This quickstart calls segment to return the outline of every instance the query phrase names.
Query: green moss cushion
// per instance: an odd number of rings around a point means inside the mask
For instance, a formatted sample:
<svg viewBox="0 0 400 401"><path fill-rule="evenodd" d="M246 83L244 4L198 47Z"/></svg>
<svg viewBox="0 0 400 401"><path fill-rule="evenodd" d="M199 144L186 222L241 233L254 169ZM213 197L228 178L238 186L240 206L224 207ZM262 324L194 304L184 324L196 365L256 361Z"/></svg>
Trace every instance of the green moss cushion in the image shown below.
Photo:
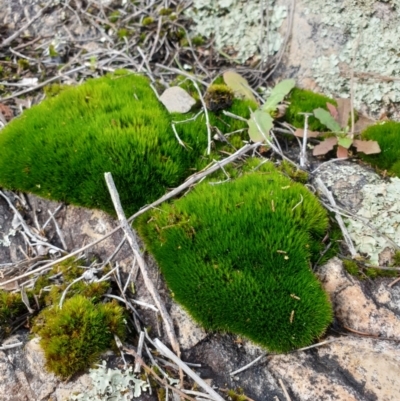
<svg viewBox="0 0 400 401"><path fill-rule="evenodd" d="M202 156L207 146L207 132L203 114L193 121L176 125L177 131L186 148L179 145L171 126L171 121L189 119L193 114L179 115L170 115L154 94L146 78L122 72L117 74L89 80L81 86L65 89L57 96L46 100L31 109L25 111L21 117L15 119L0 132L0 185L10 189L32 192L44 197L88 207L95 207L113 213L114 209L104 179L104 172L111 172L120 194L122 204L127 214L132 214L142 207L163 195L169 188L179 185L188 176L209 162ZM224 115L218 116L210 113L210 122L224 132L237 130L246 126L245 122L229 119ZM249 116L249 102L236 100L230 110L234 113Z"/></svg>
<svg viewBox="0 0 400 401"><path fill-rule="evenodd" d="M294 88L291 92L288 99L289 105L286 111L285 118L286 121L298 128L304 128L304 122L305 118L304 115L298 113L312 113L315 109L320 108L327 110L326 102L327 102L337 106L337 102L335 100L325 96L311 91L298 88ZM310 116L308 120L309 129L315 131L325 131L328 129L320 121L313 116Z"/></svg>
<svg viewBox="0 0 400 401"><path fill-rule="evenodd" d="M295 348L305 346L324 332L332 317L331 307L327 297L309 266L312 250L316 250L327 227L327 216L315 197L303 186L293 182L268 165L262 173L249 173L234 181L218 185L201 184L186 196L170 205L164 205L159 209L140 217L136 224L149 250L155 257L176 300L182 304L198 322L208 329L227 331L245 336L273 351L285 352Z"/></svg>
<svg viewBox="0 0 400 401"><path fill-rule="evenodd" d="M400 177L400 123L392 121L385 121L369 127L362 133L362 138L368 140L374 140L378 142L381 149L381 153L374 155L365 155L360 152L360 156L365 160L382 170L386 170L390 173Z"/></svg>

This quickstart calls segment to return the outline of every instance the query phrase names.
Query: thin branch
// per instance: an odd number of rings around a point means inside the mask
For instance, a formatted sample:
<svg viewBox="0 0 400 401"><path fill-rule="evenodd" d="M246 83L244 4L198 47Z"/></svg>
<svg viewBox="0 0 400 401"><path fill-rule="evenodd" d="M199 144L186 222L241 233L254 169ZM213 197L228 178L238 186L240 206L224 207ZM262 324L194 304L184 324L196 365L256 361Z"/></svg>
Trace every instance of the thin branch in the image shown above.
<svg viewBox="0 0 400 401"><path fill-rule="evenodd" d="M138 244L131 228L126 218L121 205L119 195L115 186L111 173L105 173L105 179L119 220L124 231L125 235L138 262L144 282L156 305L159 310L163 320L167 335L174 350L179 356L180 352L179 345L174 330L172 320L167 311L149 275L145 262L140 253Z"/></svg>
<svg viewBox="0 0 400 401"><path fill-rule="evenodd" d="M170 359L176 364L189 376L200 386L211 396L212 396L214 400L219 401L224 401L224 399L217 393L202 379L193 371L178 357L172 352L157 338L154 340L154 344L159 351L165 356Z"/></svg>
<svg viewBox="0 0 400 401"><path fill-rule="evenodd" d="M22 33L34 22L42 16L44 12L45 11L50 7L53 2L54 1L50 0L46 4L35 16L18 30L16 32L6 39L0 44L0 48L6 47L7 46Z"/></svg>

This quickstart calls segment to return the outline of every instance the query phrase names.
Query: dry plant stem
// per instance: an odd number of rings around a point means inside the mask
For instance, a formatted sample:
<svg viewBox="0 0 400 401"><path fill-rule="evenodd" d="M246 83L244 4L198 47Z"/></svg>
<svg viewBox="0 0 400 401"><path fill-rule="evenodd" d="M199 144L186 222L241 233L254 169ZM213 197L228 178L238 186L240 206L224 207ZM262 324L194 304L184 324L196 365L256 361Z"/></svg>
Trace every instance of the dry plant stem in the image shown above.
<svg viewBox="0 0 400 401"><path fill-rule="evenodd" d="M302 348L292 351L292 353L300 352L315 348L325 345L330 343L335 342L340 340L340 338L336 338L334 339L328 340L315 344L312 345L307 347Z"/></svg>
<svg viewBox="0 0 400 401"><path fill-rule="evenodd" d="M311 114L312 116L312 113L298 113L304 115L305 120L304 123L303 141L301 150L300 155L300 166L301 168L305 168L307 164L307 144L308 124L308 119Z"/></svg>
<svg viewBox="0 0 400 401"><path fill-rule="evenodd" d="M310 173L310 174L314 174L317 171L322 167L328 164L340 161L344 161L344 160L348 161L350 159L346 158L334 158L336 159L332 159L321 164Z"/></svg>
<svg viewBox="0 0 400 401"><path fill-rule="evenodd" d="M127 220L130 222L134 219L140 215L166 201L174 197L181 192L207 176L221 168L221 166L224 166L237 159L248 152L255 149L260 146L260 142L253 144L247 144L234 153L230 156L216 164L212 165L211 167L204 171L194 174L190 177L181 185L151 204L146 206L138 211Z"/></svg>
<svg viewBox="0 0 400 401"><path fill-rule="evenodd" d="M268 74L265 79L266 82L274 73L278 67L281 61L288 43L290 37L292 32L293 23L295 7L296 7L296 0L292 0L288 21L288 24L283 43L281 46L277 56L275 64L271 71Z"/></svg>
<svg viewBox="0 0 400 401"><path fill-rule="evenodd" d="M48 212L51 218L56 229L57 234L61 242L63 249L64 250L66 251L67 250L67 246L65 242L64 238L57 222L50 210L48 210Z"/></svg>
<svg viewBox="0 0 400 401"><path fill-rule="evenodd" d="M280 385L282 389L284 394L287 401L291 401L291 399L282 380L280 379L278 380Z"/></svg>
<svg viewBox="0 0 400 401"><path fill-rule="evenodd" d="M142 357L142 353L144 341L145 336L144 331L141 331L138 343L137 352L138 358L135 358L134 374L135 373L140 373L140 363L137 359Z"/></svg>
<svg viewBox="0 0 400 401"><path fill-rule="evenodd" d="M266 356L266 353L263 353L251 362L248 364L237 370L230 373L230 376L233 376L244 371L248 369L259 361L265 356Z"/></svg>
<svg viewBox="0 0 400 401"><path fill-rule="evenodd" d="M45 10L51 5L52 1L53 0L49 0L46 4L33 18L24 25L17 31L9 37L3 41L0 45L0 49L7 46L22 33L34 22L41 17Z"/></svg>
<svg viewBox="0 0 400 401"><path fill-rule="evenodd" d="M206 82L186 72L186 71L171 67L166 66L158 63L156 63L156 66L165 70L173 72L179 75L183 75L192 80L195 80L200 83L207 87L208 87L209 84Z"/></svg>
<svg viewBox="0 0 400 401"><path fill-rule="evenodd" d="M235 153L204 171L195 174L190 177L181 185L168 193L151 204L146 206L138 211L128 219L128 223L132 221L137 217L142 214L168 200L174 197L197 182L203 179L210 174L211 174L227 164L239 158L246 153L259 147L261 143L257 143L253 144L247 144L241 148ZM9 284L18 280L43 271L59 263L77 255L103 241L120 230L123 225L119 225L107 234L100 238L74 251L63 257L42 266L41 267L13 278L0 284L0 287Z"/></svg>
<svg viewBox="0 0 400 401"><path fill-rule="evenodd" d="M47 242L47 238L44 237L39 235L34 235L29 228L25 222L23 218L19 212L5 194L0 190L0 194L7 202L9 206L17 217L26 234L34 241L38 241Z"/></svg>
<svg viewBox="0 0 400 401"><path fill-rule="evenodd" d="M52 82L82 70L86 68L88 68L84 65L75 68L66 72L62 74L51 78L33 87L28 88L19 92L15 93L14 94L0 99L0 101L4 101L12 99L36 90L43 87Z"/></svg>
<svg viewBox="0 0 400 401"><path fill-rule="evenodd" d="M350 253L353 258L357 256L357 253L355 249L351 238L346 228L342 218L340 214L336 212L335 217L338 223L341 230L346 243L348 247ZM331 193L324 184L320 178L316 178L316 181L317 185L321 191L326 197L331 205L336 208L337 206L332 194Z"/></svg>
<svg viewBox="0 0 400 401"><path fill-rule="evenodd" d="M157 338L154 341L156 348L165 356L170 359L176 364L189 376L200 386L211 396L212 396L215 401L224 401L224 399L217 393L202 379L194 372L184 363L172 352Z"/></svg>
<svg viewBox="0 0 400 401"><path fill-rule="evenodd" d="M135 359L139 362L146 372L147 373L153 376L155 380L156 380L165 387L166 387L173 391L185 399L189 400L190 401L196 401L195 399L187 395L178 389L170 385L163 379L156 374L153 369L146 365L142 358L138 356L138 354L132 349L125 347L123 348L126 353L131 355L135 357Z"/></svg>
<svg viewBox="0 0 400 401"><path fill-rule="evenodd" d="M388 284L389 289L390 288L396 284L400 281L400 277L399 277L393 281L392 282Z"/></svg>
<svg viewBox="0 0 400 401"><path fill-rule="evenodd" d="M140 253L138 244L131 228L126 218L121 205L119 195L115 186L111 173L105 173L105 178L111 197L114 206L119 220L124 231L125 235L138 262L143 279L147 289L151 295L154 301L156 306L159 310L163 320L168 338L175 352L179 355L180 353L179 345L174 330L172 320L167 311L148 273L147 267Z"/></svg>
<svg viewBox="0 0 400 401"><path fill-rule="evenodd" d="M207 151L207 155L210 155L211 151L211 129L210 125L208 112L206 104L201 92L196 81L192 79L191 80L198 93L200 101L202 104L203 109L205 114L207 133L207 138L208 142Z"/></svg>
<svg viewBox="0 0 400 401"><path fill-rule="evenodd" d="M16 342L18 343L9 344L1 346L0 347L0 351L2 351L18 347L23 346L23 342Z"/></svg>

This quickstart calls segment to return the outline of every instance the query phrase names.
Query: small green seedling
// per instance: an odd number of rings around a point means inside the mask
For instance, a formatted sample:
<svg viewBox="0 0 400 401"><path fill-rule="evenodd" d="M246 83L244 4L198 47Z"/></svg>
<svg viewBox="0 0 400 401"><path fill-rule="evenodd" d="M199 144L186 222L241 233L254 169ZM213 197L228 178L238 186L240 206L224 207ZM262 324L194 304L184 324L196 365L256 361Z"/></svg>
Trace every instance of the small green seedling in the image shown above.
<svg viewBox="0 0 400 401"><path fill-rule="evenodd" d="M295 81L292 79L288 79L282 81L273 88L269 97L265 103L252 113L248 121L250 139L254 142L266 142L269 138L269 132L273 125L273 120L278 116L277 107L295 86ZM232 89L236 95L257 102L246 79L239 74L233 71L228 71L223 74L224 82Z"/></svg>
<svg viewBox="0 0 400 401"><path fill-rule="evenodd" d="M329 111L320 108L314 109L313 115L335 135L327 138L321 143L314 147L313 154L315 156L325 155L327 153L337 146L337 158L347 158L349 155L349 150L352 145L360 152L367 154L371 154L380 153L380 149L379 144L375 141L366 141L354 139L354 135L348 123L351 110L351 104L349 99L337 99L338 108L327 102L327 107ZM314 133L316 137L318 134Z"/></svg>
<svg viewBox="0 0 400 401"><path fill-rule="evenodd" d="M251 118L248 120L249 128L249 135L253 142L263 142L269 139L269 132L272 127L273 129L273 121L277 116L277 107L295 86L295 81L292 79L288 79L282 81L273 88L269 97L265 103L258 109L251 114Z"/></svg>

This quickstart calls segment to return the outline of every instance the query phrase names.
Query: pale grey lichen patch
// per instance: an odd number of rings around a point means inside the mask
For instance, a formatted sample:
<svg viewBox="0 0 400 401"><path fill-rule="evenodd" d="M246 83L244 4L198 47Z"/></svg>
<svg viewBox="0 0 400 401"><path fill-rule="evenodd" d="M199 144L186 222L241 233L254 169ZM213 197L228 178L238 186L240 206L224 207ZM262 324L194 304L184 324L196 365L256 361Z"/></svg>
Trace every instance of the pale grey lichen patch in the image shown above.
<svg viewBox="0 0 400 401"><path fill-rule="evenodd" d="M142 392L147 390L150 387L148 383L138 378L138 374L133 373L132 366L125 370L113 369L107 369L105 360L102 365L98 365L98 369L90 369L89 375L93 382L93 388L84 394L73 395L70 397L70 401L100 401L104 400L123 401L127 401L141 396Z"/></svg>
<svg viewBox="0 0 400 401"><path fill-rule="evenodd" d="M350 71L353 66L356 78L354 87L355 93L355 106L359 107L363 104L367 104L371 111L376 113L384 106L394 102L400 102L400 80L391 81L381 77L400 77L400 58L396 41L400 36L400 16L398 0L379 1L375 0L346 0L336 1L304 0L309 18L318 19L319 23L317 28L322 38L336 35L341 42L338 54L332 54L328 45L325 50L325 54L314 60L312 67L314 78L322 91L331 96L350 97Z"/></svg>
<svg viewBox="0 0 400 401"><path fill-rule="evenodd" d="M9 247L11 245L11 241L10 236L15 236L16 232L14 229L11 229L8 234L3 234L3 239L0 239L0 246Z"/></svg>
<svg viewBox="0 0 400 401"><path fill-rule="evenodd" d="M348 219L347 222L349 233L353 240L357 251L361 253L366 254L370 257L370 264L379 265L379 254L387 248L392 248L394 253L393 246L384 236L389 238L400 247L400 179L396 177L387 182L383 182L379 184L373 184L365 185L362 190L363 198L361 206L356 215L362 217L383 234L383 236L370 228L361 222L354 219Z"/></svg>
<svg viewBox="0 0 400 401"><path fill-rule="evenodd" d="M195 24L192 28L192 35L200 35L204 37L209 38L213 36L214 40L214 46L221 51L225 51L228 49L234 49L236 53L234 59L242 63L251 57L257 56L259 58L262 54L264 59L269 55L275 54L280 48L283 42L283 38L278 31L278 30L287 16L287 7L284 5L275 5L276 1L272 0L268 2L269 6L268 13L268 30L267 28L266 17L262 18L262 14L267 14L263 8L264 0L249 1L239 0L194 0L192 7L188 9L187 15L191 17ZM260 42L264 47L267 43L268 52L259 48Z"/></svg>

